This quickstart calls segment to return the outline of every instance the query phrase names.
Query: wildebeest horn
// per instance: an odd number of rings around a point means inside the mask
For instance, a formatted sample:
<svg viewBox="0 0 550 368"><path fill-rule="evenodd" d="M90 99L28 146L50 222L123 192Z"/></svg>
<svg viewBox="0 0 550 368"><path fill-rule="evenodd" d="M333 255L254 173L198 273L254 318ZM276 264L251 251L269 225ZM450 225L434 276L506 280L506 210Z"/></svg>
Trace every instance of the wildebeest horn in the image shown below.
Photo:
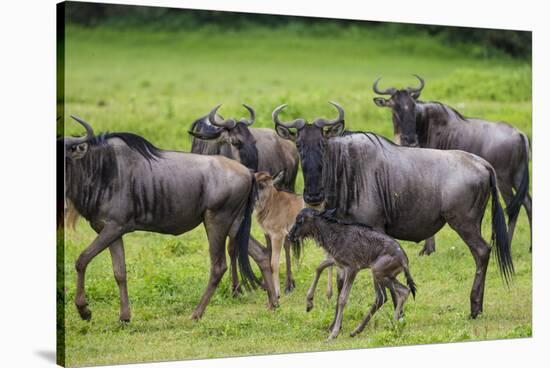
<svg viewBox="0 0 550 368"><path fill-rule="evenodd" d="M420 82L420 86L416 88L411 87L407 87L407 92L410 93L414 93L421 92L424 87L425 83L423 79L419 76L415 74L413 74Z"/></svg>
<svg viewBox="0 0 550 368"><path fill-rule="evenodd" d="M380 80L383 77L378 77L375 81L373 85L373 91L378 94L381 95L392 95L397 91L396 88L391 87L386 89L387 90L381 90L378 88L378 84Z"/></svg>
<svg viewBox="0 0 550 368"><path fill-rule="evenodd" d="M217 114L217 110L221 107L221 103L215 107L211 111L208 116L208 118L211 124L216 126L218 127L230 129L234 128L236 126L236 122L234 119L230 119L224 120Z"/></svg>
<svg viewBox="0 0 550 368"><path fill-rule="evenodd" d="M243 104L244 107L249 111L250 115L250 120L243 118L239 121L243 123L248 126L249 126L253 124L255 120L255 112L253 108L246 104Z"/></svg>
<svg viewBox="0 0 550 368"><path fill-rule="evenodd" d="M300 129L306 124L305 120L300 118L293 121L289 123L280 121L278 117L279 112L288 106L287 104L283 104L274 109L272 113L272 117L273 121L276 125L280 125L286 128L293 128Z"/></svg>
<svg viewBox="0 0 550 368"><path fill-rule="evenodd" d="M93 128L86 122L80 118L74 115L71 115L71 119L72 118L82 125L86 130L86 135L82 137L66 137L64 140L66 145L74 145L83 143L93 138L94 136Z"/></svg>
<svg viewBox="0 0 550 368"><path fill-rule="evenodd" d="M316 119L313 123L315 126L320 127L335 125L336 124L344 121L344 111L342 107L338 104L332 101L328 102L335 107L338 111L338 116L337 118L332 120L328 120L321 118Z"/></svg>

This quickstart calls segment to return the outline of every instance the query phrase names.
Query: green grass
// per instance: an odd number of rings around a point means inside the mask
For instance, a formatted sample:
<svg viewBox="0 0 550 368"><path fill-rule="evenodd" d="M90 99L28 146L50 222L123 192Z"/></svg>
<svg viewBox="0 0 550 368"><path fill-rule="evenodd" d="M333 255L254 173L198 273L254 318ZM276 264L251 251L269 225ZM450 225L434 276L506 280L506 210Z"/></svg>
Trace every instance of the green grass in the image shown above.
<svg viewBox="0 0 550 368"><path fill-rule="evenodd" d="M442 101L456 107L466 115L511 122L531 137L531 65L510 59L481 59L461 50L451 49L427 37L387 36L370 31L340 33L302 34L290 28L273 31L254 29L247 32L145 32L103 28L85 29L71 27L67 31L65 113L82 116L98 131L131 131L142 135L161 148L188 150L191 142L186 132L191 122L221 102L223 116L244 116L243 101L258 110L257 126L273 127L269 116L275 106L288 102L289 108L284 117L334 116L328 100L338 101L346 110L346 124L350 129L372 131L392 137L391 112L373 105L371 85L378 74L384 76L382 86L415 84L411 72L420 74L428 81L422 99ZM118 295L108 252L100 254L89 266L87 274L87 294L93 314L92 322L81 321L74 306L75 283L74 260L95 236L85 221L80 221L76 231L67 230L65 246L65 274L66 364L83 365L373 347L521 337L531 337L531 262L528 223L522 211L512 247L517 276L509 290L502 282L495 261L491 261L487 278L484 313L478 320L469 320L469 293L474 273L474 263L467 247L447 226L437 236L437 252L429 257L416 256L421 246L403 241L418 288L417 299L406 304L406 323L394 325L389 303L377 314L364 332L354 339L347 336L366 312L374 296L369 270L363 271L356 281L346 310L342 333L336 341L326 343L326 329L334 313L334 300L328 301L324 295L326 274L319 287L314 311L305 313L305 294L315 267L323 257L322 251L309 243L303 258L295 268L296 291L281 298L279 310L267 311L265 293L257 290L235 299L230 296L229 276L225 276L200 322L188 319L200 297L208 277L209 264L206 237L202 227L178 237L147 233L128 234L125 238L129 289L133 318L131 324L118 323ZM82 134L82 128L67 120L66 134ZM484 222L484 236L489 239L489 215ZM254 236L264 239L255 223ZM299 174L298 189L302 189L302 178Z"/></svg>

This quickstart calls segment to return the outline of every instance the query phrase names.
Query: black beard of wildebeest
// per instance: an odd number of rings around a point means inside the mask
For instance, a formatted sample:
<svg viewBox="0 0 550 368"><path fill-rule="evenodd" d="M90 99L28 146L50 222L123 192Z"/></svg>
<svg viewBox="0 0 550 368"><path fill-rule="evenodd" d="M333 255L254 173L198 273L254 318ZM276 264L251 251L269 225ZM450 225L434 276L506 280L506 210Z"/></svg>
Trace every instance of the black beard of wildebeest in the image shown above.
<svg viewBox="0 0 550 368"><path fill-rule="evenodd" d="M89 223L98 234L94 241L81 253L76 262L77 284L75 303L82 319L88 320L92 317L85 296L85 272L89 263L95 256L108 247L111 253L115 278L119 287L121 304L120 319L124 321L130 320L123 241L123 235L135 231L145 231L176 235L190 231L203 222L208 236L211 265L209 282L200 301L191 317L199 320L226 269L225 241L228 236L235 241L236 249L231 256L238 259L242 282L247 286L255 286L258 282L249 263L248 254L256 259L261 250L249 249L249 237L255 194L254 178L247 168L232 160L219 156L205 156L159 149L140 136L130 133L109 133L95 136L90 125L76 117L72 117L86 128L87 134L83 137L65 137L65 191L67 200ZM272 283L267 286L270 307L274 307L277 303ZM259 265L266 280L272 280L267 258L265 263Z"/></svg>
<svg viewBox="0 0 550 368"><path fill-rule="evenodd" d="M425 84L423 79L416 75L420 82L420 86L416 88L408 87L400 90L391 87L381 91L378 87L379 77L373 85L374 93L391 96L387 99L377 97L373 100L378 107L391 107L396 142L406 146L419 146L425 148L430 148L448 150L461 150L475 154L487 160L495 169L500 190L507 206L506 211L508 215L508 238L511 243L520 209L523 204L527 213L531 232L531 198L529 194L529 144L527 136L506 122L492 122L474 118L467 118L449 106L438 102L423 102L418 100Z"/></svg>
<svg viewBox="0 0 550 368"><path fill-rule="evenodd" d="M372 272L376 297L369 311L362 322L351 334L352 337L361 332L374 314L386 302L386 287L390 292L395 306L393 319L397 320L403 316L403 306L410 292L415 296L416 286L409 271L407 256L397 241L385 234L373 230L370 226L362 224L345 222L333 217L334 210L320 212L306 207L297 215L295 223L289 233L289 238L293 244L293 248L298 258L301 252L302 240L306 238L313 238L332 258L342 272L343 278L342 290L338 300L334 319L329 328L330 332L329 339L335 338L339 333L342 325L343 311L347 302L355 277L360 270L370 268ZM313 308L313 294L322 269L316 271L316 277L308 292L307 299L307 312ZM399 282L395 277L403 271L405 274L408 288Z"/></svg>
<svg viewBox="0 0 550 368"><path fill-rule="evenodd" d="M419 242L432 236L447 223L455 230L468 246L475 260L476 270L471 296L471 317L475 318L482 311L485 279L491 248L481 235L481 225L487 203L492 196L492 240L502 278L508 283L514 272L504 213L499 202L496 175L491 165L481 157L462 151L448 151L407 147L403 147L373 133L344 132L344 110L333 102L340 114L335 120L315 119L311 125L301 119L288 123L281 122L277 116L286 105L274 109L273 117L277 132L283 137L296 142L302 162L315 158L322 162L321 172L312 172L304 168L305 193L311 193L310 185L321 190L325 208L336 208L336 216L344 220L366 224L397 239ZM311 157L304 157L305 153L318 150L321 145L324 149ZM312 177L322 177L321 183L313 183L308 179ZM303 195L306 203L312 199ZM319 198L315 198L316 205Z"/></svg>
<svg viewBox="0 0 550 368"><path fill-rule="evenodd" d="M221 105L216 106L209 114L194 121L188 133L193 136L191 152L206 155L215 155L219 154L238 161L255 172L260 171L266 171L273 175L282 172L283 176L281 181L277 185L277 189L293 192L295 187L295 183L298 170L299 157L296 148L292 143L280 138L272 129L251 127L255 120L255 113L252 107L242 104L250 112L250 119L225 119L217 113ZM286 262L285 292L289 292L296 286L292 276L290 253L290 244L286 238L284 245ZM236 275L235 268L231 264L233 279L233 295L241 293ZM271 238L265 233L267 247L266 252L271 257ZM252 242L257 242L253 237Z"/></svg>

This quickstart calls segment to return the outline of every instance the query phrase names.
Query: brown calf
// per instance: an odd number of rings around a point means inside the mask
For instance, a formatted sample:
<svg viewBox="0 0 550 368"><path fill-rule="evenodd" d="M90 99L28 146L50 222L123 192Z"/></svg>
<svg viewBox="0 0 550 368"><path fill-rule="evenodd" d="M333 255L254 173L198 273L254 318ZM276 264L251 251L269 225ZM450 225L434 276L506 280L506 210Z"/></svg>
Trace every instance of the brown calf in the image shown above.
<svg viewBox="0 0 550 368"><path fill-rule="evenodd" d="M257 220L263 230L271 239L271 265L276 297L280 297L279 268L279 263L281 250L284 244L285 248L286 264L286 274L285 291L288 292L294 288L294 281L292 277L290 255L290 243L288 239L288 233L292 226L297 215L304 207L304 202L301 196L291 192L281 190L277 190L275 186L284 178L284 171L280 172L273 177L268 173L263 171L255 174L258 191L258 197L255 203L255 211Z"/></svg>

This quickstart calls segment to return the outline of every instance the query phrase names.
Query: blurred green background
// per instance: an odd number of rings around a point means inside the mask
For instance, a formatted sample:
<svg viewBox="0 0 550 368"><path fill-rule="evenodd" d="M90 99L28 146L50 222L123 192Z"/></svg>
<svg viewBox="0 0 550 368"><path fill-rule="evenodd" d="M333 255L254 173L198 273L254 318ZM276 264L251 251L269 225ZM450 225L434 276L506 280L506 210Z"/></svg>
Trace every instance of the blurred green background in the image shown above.
<svg viewBox="0 0 550 368"><path fill-rule="evenodd" d="M65 94L58 99L58 107L65 117L73 113L90 122L96 131L129 131L142 135L160 148L189 151L191 141L186 132L191 122L221 102L223 116L246 117L242 102L255 107L258 117L255 126L272 127L271 110L283 102L290 105L281 118L336 116L328 100L338 101L345 109L348 129L367 130L392 138L391 111L374 106L372 84L375 78L382 75L381 87L416 85L412 72L421 75L427 81L421 99L445 102L467 115L511 122L531 138L531 33L524 32L336 20L65 2L64 57L60 59ZM273 313L265 310L266 298L261 290L233 300L229 293L229 276L225 276L203 319L197 323L187 320L207 281L209 265L206 238L202 226L180 237L136 232L125 237L129 289L134 320L128 325L118 324L118 294L108 253L100 254L90 265L87 275L87 291L94 319L88 323L80 320L73 304L75 285L74 260L95 236L85 221L78 222L77 231L67 230L60 267L65 277L60 293L64 296L67 364L84 365L302 351L462 341L531 336L531 260L527 219L522 211L513 244L513 253L517 276L510 290L501 282L495 262L491 262L487 280L484 315L474 321L468 319L469 292L474 273L474 263L467 247L447 226L437 235L438 251L430 257L418 257L419 245L402 241L411 261L411 271L419 286L418 297L406 305L406 323L393 324L389 304L382 309L361 336L351 339L347 334L362 319L374 297L369 271L363 271L353 287L340 338L328 344L324 342L333 312L334 299L327 302L321 282L314 311L305 313L305 294L317 264L324 254L311 243L296 270L297 290L281 297L281 308ZM82 127L66 118L63 122L66 135L81 135ZM484 235L490 239L489 214L484 221ZM254 224L254 235L263 241L259 228ZM302 191L302 177L299 173L297 189Z"/></svg>

